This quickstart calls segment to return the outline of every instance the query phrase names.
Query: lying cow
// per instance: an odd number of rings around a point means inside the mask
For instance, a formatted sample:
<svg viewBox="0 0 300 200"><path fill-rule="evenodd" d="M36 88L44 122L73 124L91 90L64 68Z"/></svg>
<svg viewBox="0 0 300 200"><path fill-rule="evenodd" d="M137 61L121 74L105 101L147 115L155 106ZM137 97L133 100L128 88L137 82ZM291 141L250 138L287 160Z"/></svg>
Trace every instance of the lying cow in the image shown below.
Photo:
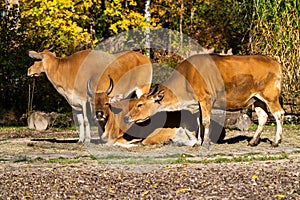
<svg viewBox="0 0 300 200"><path fill-rule="evenodd" d="M36 61L28 70L28 76L37 76L44 72L57 91L67 100L76 114L79 124L80 135L79 142L90 142L90 127L87 114L87 83L89 79L92 88L100 87L101 86L106 87L110 84L106 74L110 74L114 78L127 77L128 79L122 79L123 87L118 87L118 91L120 94L127 95L132 92L137 91L138 98L141 94L149 91L150 86L152 79L152 67L151 62L147 57L140 53L131 51L117 54L110 54L100 51L84 50L67 57L61 58L56 57L55 53L51 52L47 49L42 52L29 51L29 56L36 59L40 59L42 61ZM135 77L144 77L137 80ZM86 137L84 134L84 128L86 132Z"/></svg>
<svg viewBox="0 0 300 200"><path fill-rule="evenodd" d="M132 106L136 104L137 99L127 99L113 103L109 101L116 97L101 98L90 91L88 86L88 93L93 96L93 109L95 112L95 117L98 122L101 123L105 122L104 131L101 139L111 145L117 145L127 147L135 146L133 143L140 139L143 139L142 144L146 145L151 144L149 145L172 141L179 145L184 145L193 146L197 141L195 135L195 131L197 127L196 119L196 115L194 115L187 110L171 112L159 112L146 121L132 125L124 122L124 117L129 111ZM222 137L218 138L214 138L214 142L222 140L225 136L225 130L216 123L213 123L213 130L222 128ZM136 139L130 141L123 135L132 137ZM113 82L111 79L111 85L109 88L113 87ZM107 105L109 106L102 106Z"/></svg>
<svg viewBox="0 0 300 200"><path fill-rule="evenodd" d="M232 56L210 55L194 55L181 62L168 80L154 92L145 94L139 99L125 118L128 123L145 121L151 116L158 112L165 111L170 111L186 109L192 112L201 111L202 121L204 128L204 139L202 140L199 133L198 139L200 144L204 141L204 145L208 148L211 143L209 135L210 133L209 128L211 116L211 111L213 107L233 111L242 109L254 103L256 113L258 116L259 125L249 145L257 145L264 126L267 120L267 107L275 118L277 126L276 136L272 146L278 146L282 138L282 130L284 111L279 102L279 98L281 90L281 68L278 62L267 56ZM198 120L198 133L201 131L199 129L201 120Z"/></svg>

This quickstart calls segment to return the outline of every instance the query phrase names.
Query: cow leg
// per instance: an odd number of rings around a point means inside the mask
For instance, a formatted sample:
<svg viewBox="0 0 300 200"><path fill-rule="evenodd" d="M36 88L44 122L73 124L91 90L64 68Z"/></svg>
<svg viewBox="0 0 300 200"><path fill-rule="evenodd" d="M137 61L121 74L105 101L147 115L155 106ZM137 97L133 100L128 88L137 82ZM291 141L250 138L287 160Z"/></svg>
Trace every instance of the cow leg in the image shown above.
<svg viewBox="0 0 300 200"><path fill-rule="evenodd" d="M197 144L202 143L202 146L209 149L209 148L211 144L210 135L209 137L210 129L209 131L210 123L211 105L210 98L208 98L204 101L200 101L199 108L200 112L199 113L200 115L198 120L197 118L198 126L198 132L197 136L198 142ZM202 140L201 142L201 120L200 120L202 117L202 124L204 128L203 142Z"/></svg>
<svg viewBox="0 0 300 200"><path fill-rule="evenodd" d="M135 139L131 141L128 141L122 137L121 137L119 138L118 138L114 141L113 146L119 146L125 148L129 148L139 146L136 144L132 144L140 141L142 140L140 139Z"/></svg>
<svg viewBox="0 0 300 200"><path fill-rule="evenodd" d="M88 143L91 141L90 126L90 125L87 117L84 117L84 124L86 133L85 138L85 142L89 142Z"/></svg>
<svg viewBox="0 0 300 200"><path fill-rule="evenodd" d="M254 146L258 145L259 140L265 124L267 121L268 116L266 112L266 107L264 103L262 102L255 102L255 111L258 117L258 127L253 137L249 143L247 143L251 146Z"/></svg>
<svg viewBox="0 0 300 200"><path fill-rule="evenodd" d="M202 134L203 132L201 130L201 123L202 119L200 115L198 118L197 116L197 130L196 134L197 138L197 144L200 145L202 144L203 134ZM199 112L200 114L201 116L201 112Z"/></svg>
<svg viewBox="0 0 300 200"><path fill-rule="evenodd" d="M87 109L89 102L82 101L84 102L82 102L83 108L83 115L84 125L86 133L84 142L90 142L91 138L90 131L90 126L89 122Z"/></svg>
<svg viewBox="0 0 300 200"><path fill-rule="evenodd" d="M84 142L84 122L83 115L81 112L80 114L76 114L77 120L78 120L79 128L79 141L77 142L82 143Z"/></svg>
<svg viewBox="0 0 300 200"><path fill-rule="evenodd" d="M280 105L279 101L276 102L268 104L270 110L276 121L276 133L275 140L272 144L273 147L277 147L281 142L282 138L283 125L284 115L284 111Z"/></svg>
<svg viewBox="0 0 300 200"><path fill-rule="evenodd" d="M176 133L176 129L174 128L159 128L157 129L145 138L142 142L143 145L152 145L162 143L164 142L168 142L175 137Z"/></svg>

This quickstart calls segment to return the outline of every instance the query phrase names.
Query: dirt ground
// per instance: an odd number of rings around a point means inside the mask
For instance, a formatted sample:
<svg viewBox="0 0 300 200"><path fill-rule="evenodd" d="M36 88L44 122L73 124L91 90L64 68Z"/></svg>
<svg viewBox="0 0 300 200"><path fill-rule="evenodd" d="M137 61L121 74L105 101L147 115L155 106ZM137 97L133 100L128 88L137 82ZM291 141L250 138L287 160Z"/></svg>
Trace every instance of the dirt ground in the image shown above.
<svg viewBox="0 0 300 200"><path fill-rule="evenodd" d="M211 151L200 147L180 147L173 144L162 144L151 146L139 146L128 149L100 144L97 144L97 137L94 133L92 144L77 144L77 131L49 131L41 132L26 130L0 131L0 199L115 199L281 199L300 199L300 135L299 130L291 129L285 129L282 144L277 148L271 147L270 143L275 135L275 129L264 130L259 146L253 147L247 146L247 142L253 135L254 131L227 131L225 139L222 143L213 145Z"/></svg>

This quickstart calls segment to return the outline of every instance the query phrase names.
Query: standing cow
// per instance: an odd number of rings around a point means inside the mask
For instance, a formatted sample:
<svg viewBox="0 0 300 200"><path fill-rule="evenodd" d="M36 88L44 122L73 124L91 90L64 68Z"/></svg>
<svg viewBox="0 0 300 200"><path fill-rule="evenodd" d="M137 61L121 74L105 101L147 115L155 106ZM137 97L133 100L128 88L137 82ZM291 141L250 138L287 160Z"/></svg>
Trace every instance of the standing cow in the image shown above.
<svg viewBox="0 0 300 200"><path fill-rule="evenodd" d="M242 109L254 103L256 113L258 116L259 125L249 145L257 145L264 126L267 120L267 107L275 118L277 125L276 136L272 146L278 146L282 138L282 130L284 111L279 102L279 98L281 90L281 68L278 62L267 56L231 56L209 55L195 55L188 58L179 64L174 72L169 78L157 91L143 95L124 119L129 123L145 120L157 112L164 110L169 111L187 109L193 112L200 109L202 116L202 121L204 128L204 146L210 146L209 127L212 107L233 111ZM200 143L200 135L198 131L198 138ZM198 128L200 127L198 122Z"/></svg>
<svg viewBox="0 0 300 200"><path fill-rule="evenodd" d="M100 51L84 50L67 57L61 58L56 57L55 53L51 52L47 49L42 52L29 51L29 56L36 59L40 59L42 61L36 61L28 70L28 76L34 76L39 75L44 72L57 91L68 101L76 115L79 125L79 131L80 133L79 142L90 142L90 127L87 114L87 108L88 102L87 95L87 83L90 79L92 87L103 84L105 88L109 85L109 81L106 76L101 76L104 74L119 75L121 78L123 75L127 75L136 67L141 74L140 75L144 77L143 81L137 82L133 79L124 82L126 86L123 91L118 91L122 94L127 95L129 90L131 92L136 91L140 94L148 91L152 80L152 66L150 60L145 56L137 52L130 51L117 54L111 54ZM129 66L131 67L119 69L120 66ZM86 137L84 133L84 128L86 132Z"/></svg>

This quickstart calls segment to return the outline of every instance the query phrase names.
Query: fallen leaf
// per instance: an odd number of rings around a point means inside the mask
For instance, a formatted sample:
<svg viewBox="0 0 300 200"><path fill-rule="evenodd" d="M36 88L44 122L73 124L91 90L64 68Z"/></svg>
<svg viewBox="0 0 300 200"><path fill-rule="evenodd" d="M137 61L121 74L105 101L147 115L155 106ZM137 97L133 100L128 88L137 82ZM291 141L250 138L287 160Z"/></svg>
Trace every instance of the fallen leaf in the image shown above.
<svg viewBox="0 0 300 200"><path fill-rule="evenodd" d="M141 198L142 197L146 196L149 192L149 190L146 191L141 194Z"/></svg>
<svg viewBox="0 0 300 200"><path fill-rule="evenodd" d="M176 195L178 195L178 194L183 192L188 191L191 189L189 188L181 188L176 191Z"/></svg>
<svg viewBox="0 0 300 200"><path fill-rule="evenodd" d="M255 173L252 177L252 179L257 179L258 177Z"/></svg>
<svg viewBox="0 0 300 200"><path fill-rule="evenodd" d="M277 194L274 196L281 198L285 198L285 195L283 194Z"/></svg>

